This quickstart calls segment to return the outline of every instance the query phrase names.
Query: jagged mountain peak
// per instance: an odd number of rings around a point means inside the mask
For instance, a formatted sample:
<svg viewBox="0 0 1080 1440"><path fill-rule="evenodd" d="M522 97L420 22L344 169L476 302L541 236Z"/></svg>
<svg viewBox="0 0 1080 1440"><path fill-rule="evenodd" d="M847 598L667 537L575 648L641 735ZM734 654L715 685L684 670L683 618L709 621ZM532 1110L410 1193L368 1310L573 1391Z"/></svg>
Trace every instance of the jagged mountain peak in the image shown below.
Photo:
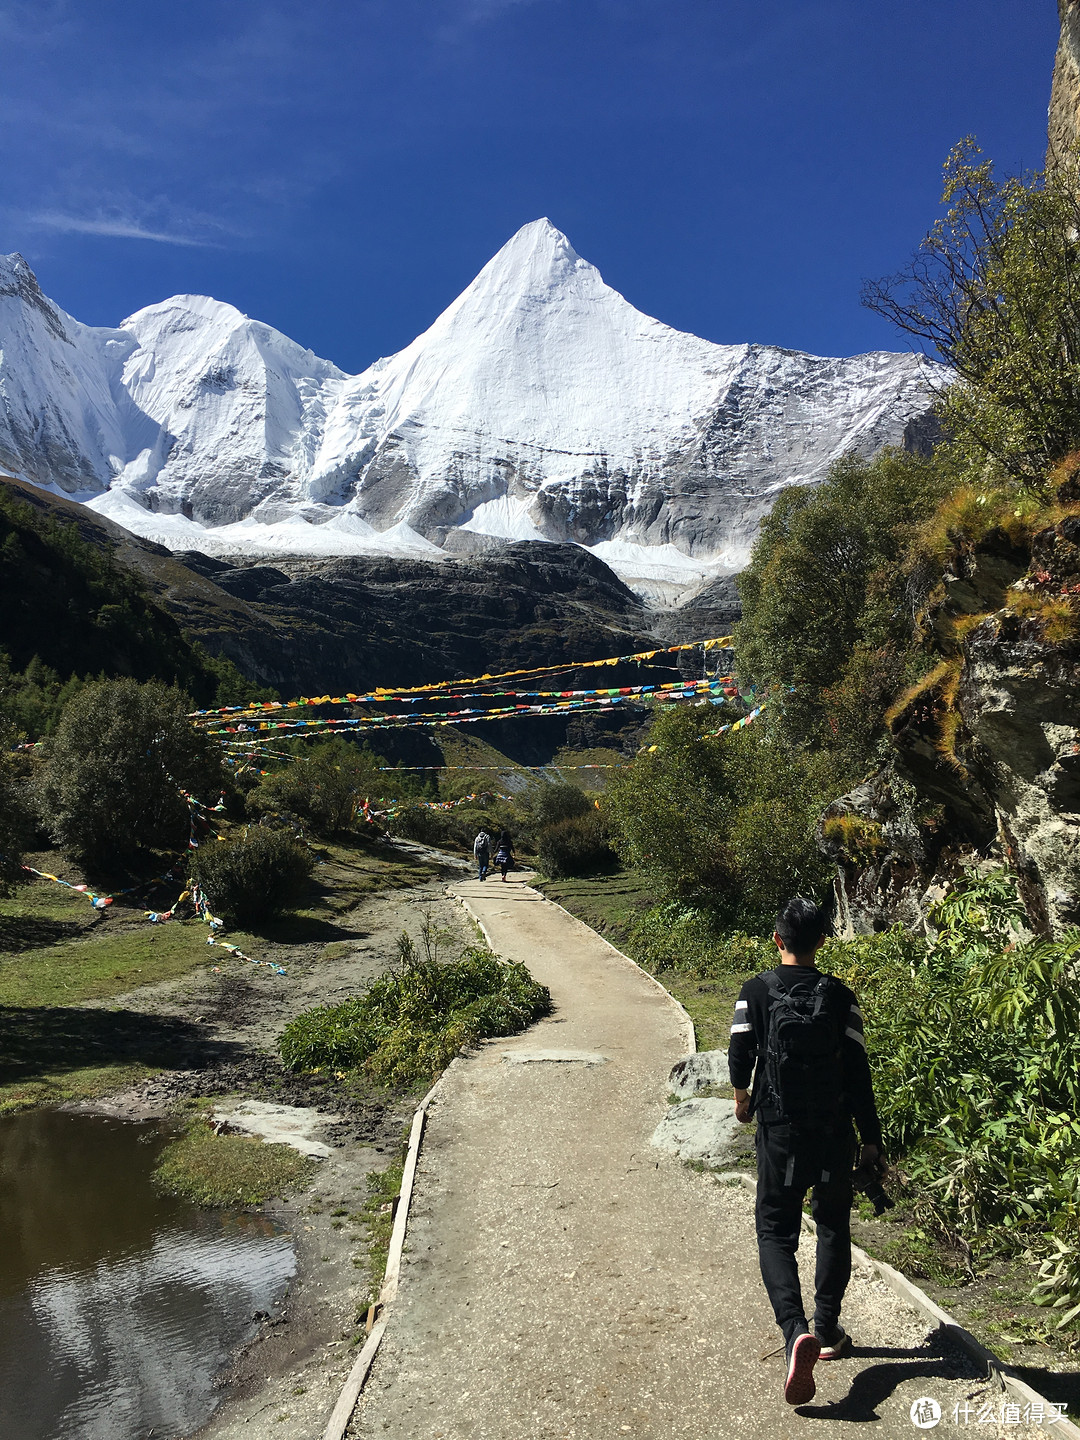
<svg viewBox="0 0 1080 1440"><path fill-rule="evenodd" d="M619 572L663 590L742 564L760 519L784 485L813 483L840 454L898 443L933 400L926 367L917 357L882 354L827 360L765 345L719 345L673 329L635 309L546 217L521 227L423 334L353 378L232 305L204 296L182 295L142 308L112 331L81 326L46 301L21 256L2 262L0 316L0 465L25 478L75 494L140 535L183 549L322 554L391 549L439 558L449 551L517 540L573 541L591 549Z"/></svg>
<svg viewBox="0 0 1080 1440"><path fill-rule="evenodd" d="M540 218L521 227L496 253L481 270L469 289L478 286L528 289L538 285L552 285L562 283L577 270L584 269L599 279L599 272L576 252L567 237L546 218Z"/></svg>

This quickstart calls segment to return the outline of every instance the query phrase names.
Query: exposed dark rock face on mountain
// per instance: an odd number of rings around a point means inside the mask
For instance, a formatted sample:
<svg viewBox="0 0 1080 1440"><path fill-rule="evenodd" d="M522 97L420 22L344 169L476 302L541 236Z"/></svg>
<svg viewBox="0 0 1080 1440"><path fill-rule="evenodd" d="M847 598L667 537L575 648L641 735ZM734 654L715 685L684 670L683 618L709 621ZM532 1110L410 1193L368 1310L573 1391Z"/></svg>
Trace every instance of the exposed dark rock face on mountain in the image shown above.
<svg viewBox="0 0 1080 1440"><path fill-rule="evenodd" d="M112 548L120 566L136 572L188 637L200 640L212 654L229 658L250 678L290 695L363 690L378 685L391 687L624 654L724 633L739 613L732 580L717 581L682 609L656 615L597 558L578 546L529 541L506 544L434 563L394 556L357 556L318 561L289 559L241 567L194 552L176 555L71 502L18 482L3 480L6 491L60 520L75 524L83 538ZM620 710L584 721L532 720L483 724L483 735L521 759L544 760L569 737L591 745L641 720L642 712ZM677 658L668 673L645 673L632 665L567 677L565 684L625 685L679 677ZM5 643L0 615L0 649Z"/></svg>
<svg viewBox="0 0 1080 1440"><path fill-rule="evenodd" d="M413 685L444 678L594 658L646 648L650 644L648 616L640 600L595 558L576 546L520 542L489 556L446 560L438 564L392 557L350 557L318 562L281 561L276 565L215 569L215 584L303 639L301 647L290 651L290 665L310 683L339 689Z"/></svg>
<svg viewBox="0 0 1080 1440"><path fill-rule="evenodd" d="M1070 515L1035 536L1029 552L1011 545L1003 535L993 536L948 580L938 628L967 616L972 622L954 659L943 662L892 720L895 755L876 775L828 807L819 831L822 846L838 863L837 895L842 919L854 931L878 930L898 921L923 929L929 905L963 866L982 860L1009 864L1018 874L1032 929L1049 934L1080 924L1080 718L1075 701L1080 687L1080 622L1072 598L1080 589L1080 517Z"/></svg>

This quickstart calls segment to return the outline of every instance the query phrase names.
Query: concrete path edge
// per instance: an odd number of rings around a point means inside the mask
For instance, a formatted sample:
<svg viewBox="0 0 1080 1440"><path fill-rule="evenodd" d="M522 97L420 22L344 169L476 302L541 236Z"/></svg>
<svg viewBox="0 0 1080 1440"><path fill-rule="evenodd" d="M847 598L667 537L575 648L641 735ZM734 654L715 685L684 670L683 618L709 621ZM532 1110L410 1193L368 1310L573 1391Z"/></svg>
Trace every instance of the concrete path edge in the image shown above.
<svg viewBox="0 0 1080 1440"><path fill-rule="evenodd" d="M441 1077L423 1099L414 1113L403 1171L402 1181L378 1303L379 1315L342 1388L323 1435L323 1440L343 1440L387 1325L385 1309L396 1297L415 1177L427 1111L441 1084Z"/></svg>

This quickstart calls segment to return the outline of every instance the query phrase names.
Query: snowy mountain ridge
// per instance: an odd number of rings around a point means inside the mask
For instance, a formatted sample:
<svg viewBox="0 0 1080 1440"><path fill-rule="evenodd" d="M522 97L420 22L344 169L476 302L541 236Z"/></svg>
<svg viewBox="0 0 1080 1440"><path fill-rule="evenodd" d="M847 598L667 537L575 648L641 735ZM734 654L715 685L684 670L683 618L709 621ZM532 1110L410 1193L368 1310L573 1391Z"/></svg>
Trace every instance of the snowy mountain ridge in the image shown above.
<svg viewBox="0 0 1080 1440"><path fill-rule="evenodd" d="M353 377L229 305L201 296L177 296L139 311L115 329L85 327L47 300L21 256L0 257L0 468L82 501L147 539L209 553L345 554L384 551L438 557L507 540L571 540L591 549L623 578L660 596L743 565L759 521L783 487L820 481L832 460L852 449L865 454L918 437L941 372L918 357L879 352L850 359L824 359L762 345L719 345L671 328L633 308L548 220L523 226L422 336Z"/></svg>

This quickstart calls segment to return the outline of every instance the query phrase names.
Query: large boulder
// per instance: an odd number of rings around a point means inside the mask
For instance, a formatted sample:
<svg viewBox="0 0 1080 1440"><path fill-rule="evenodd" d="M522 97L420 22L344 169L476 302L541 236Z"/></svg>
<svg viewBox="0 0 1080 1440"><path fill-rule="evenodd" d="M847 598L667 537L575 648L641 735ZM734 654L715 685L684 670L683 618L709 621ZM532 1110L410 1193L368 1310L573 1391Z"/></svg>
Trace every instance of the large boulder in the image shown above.
<svg viewBox="0 0 1080 1440"><path fill-rule="evenodd" d="M726 1049L693 1053L676 1062L669 1075L669 1091L680 1099L686 1099L695 1096L708 1089L729 1084L729 1079Z"/></svg>
<svg viewBox="0 0 1080 1440"><path fill-rule="evenodd" d="M683 1161L695 1161L713 1167L730 1164L740 1151L737 1141L743 1126L735 1119L735 1100L703 1096L672 1105L651 1136L651 1144L660 1150L678 1154Z"/></svg>

